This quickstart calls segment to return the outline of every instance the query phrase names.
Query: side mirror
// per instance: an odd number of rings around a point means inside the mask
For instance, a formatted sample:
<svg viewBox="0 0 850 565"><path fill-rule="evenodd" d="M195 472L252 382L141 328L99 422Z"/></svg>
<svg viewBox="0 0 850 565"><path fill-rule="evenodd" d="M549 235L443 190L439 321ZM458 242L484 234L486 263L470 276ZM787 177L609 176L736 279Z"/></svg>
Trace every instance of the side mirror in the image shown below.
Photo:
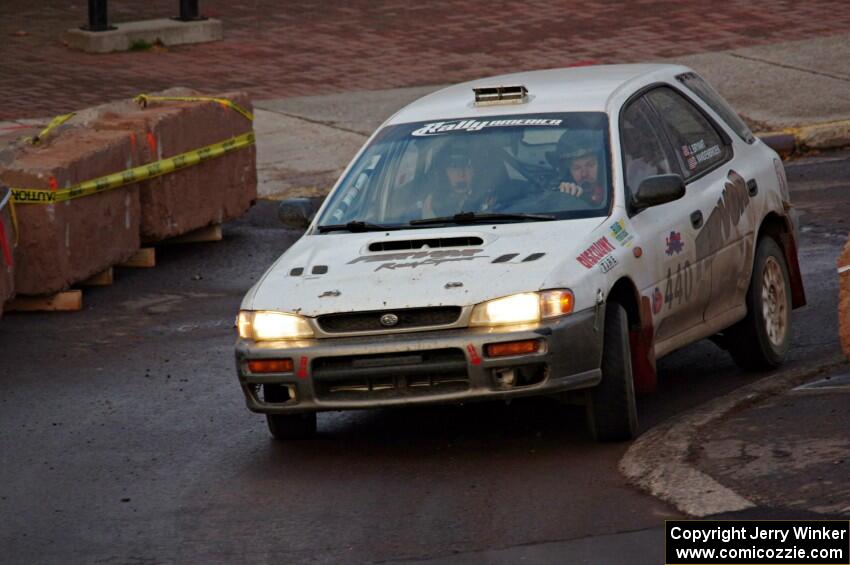
<svg viewBox="0 0 850 565"><path fill-rule="evenodd" d="M685 186L683 178L677 174L663 174L645 178L640 184L633 198L633 204L636 210L640 210L654 206L677 200L685 195Z"/></svg>
<svg viewBox="0 0 850 565"><path fill-rule="evenodd" d="M288 228L301 230L306 229L312 220L315 213L314 205L309 198L293 198L282 201L279 206L278 212L278 216L283 225Z"/></svg>

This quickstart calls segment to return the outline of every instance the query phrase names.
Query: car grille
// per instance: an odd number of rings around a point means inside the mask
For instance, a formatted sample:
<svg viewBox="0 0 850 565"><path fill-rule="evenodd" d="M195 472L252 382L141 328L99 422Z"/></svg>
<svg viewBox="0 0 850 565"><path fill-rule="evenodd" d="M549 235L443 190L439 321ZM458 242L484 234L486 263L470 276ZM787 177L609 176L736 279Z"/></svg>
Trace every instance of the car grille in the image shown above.
<svg viewBox="0 0 850 565"><path fill-rule="evenodd" d="M455 306L417 308L360 312L322 315L318 317L318 324L323 331L329 333L341 333L371 331L383 331L434 326L442 326L455 323L459 318L461 311L461 307ZM386 314L395 314L398 318L398 322L391 326L386 326L381 323L381 317Z"/></svg>
<svg viewBox="0 0 850 565"><path fill-rule="evenodd" d="M414 396L427 396L447 394L469 390L469 383L465 354L461 349L441 349L415 352L405 352L385 354L330 357L315 359L312 364L312 372L315 394L319 400L333 400L366 401Z"/></svg>

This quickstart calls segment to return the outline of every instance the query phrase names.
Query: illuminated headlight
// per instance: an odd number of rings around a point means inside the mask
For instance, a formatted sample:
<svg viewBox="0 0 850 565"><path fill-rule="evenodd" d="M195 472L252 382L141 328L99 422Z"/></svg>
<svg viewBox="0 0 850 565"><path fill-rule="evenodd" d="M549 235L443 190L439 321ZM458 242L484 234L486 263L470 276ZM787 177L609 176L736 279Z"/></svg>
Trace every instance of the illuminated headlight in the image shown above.
<svg viewBox="0 0 850 565"><path fill-rule="evenodd" d="M516 294L478 304L474 307L470 320L470 326L486 326L516 324L531 323L572 313L574 304L574 297L569 289L522 293Z"/></svg>
<svg viewBox="0 0 850 565"><path fill-rule="evenodd" d="M244 339L252 339L256 341L263 341L306 338L313 337L314 334L306 318L298 315L271 311L240 311L237 322L238 329L240 337Z"/></svg>

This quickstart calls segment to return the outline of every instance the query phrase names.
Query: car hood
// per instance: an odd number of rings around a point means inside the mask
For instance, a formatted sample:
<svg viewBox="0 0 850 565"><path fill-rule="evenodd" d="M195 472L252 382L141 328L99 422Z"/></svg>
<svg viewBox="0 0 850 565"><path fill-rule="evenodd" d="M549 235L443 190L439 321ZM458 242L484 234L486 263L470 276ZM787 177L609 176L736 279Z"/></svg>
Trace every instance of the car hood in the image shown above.
<svg viewBox="0 0 850 565"><path fill-rule="evenodd" d="M242 309L286 311L312 316L330 313L447 305L464 306L515 293L556 287L570 282L550 280L550 274L557 272L559 278L568 278L574 268L576 276L585 274L575 258L586 246L590 235L605 219L598 218L476 226L455 226L447 228L358 233L344 232L304 236L282 255L245 297Z"/></svg>

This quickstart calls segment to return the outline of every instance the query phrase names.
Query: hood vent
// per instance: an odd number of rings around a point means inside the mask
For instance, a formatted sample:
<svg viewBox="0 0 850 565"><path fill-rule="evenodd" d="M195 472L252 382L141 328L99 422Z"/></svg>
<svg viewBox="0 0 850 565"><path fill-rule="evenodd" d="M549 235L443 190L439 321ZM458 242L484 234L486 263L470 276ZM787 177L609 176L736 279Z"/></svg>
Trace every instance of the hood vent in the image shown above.
<svg viewBox="0 0 850 565"><path fill-rule="evenodd" d="M462 237L438 238L426 239L381 241L369 244L369 251L377 252L382 251L418 250L423 248L436 249L451 247L469 247L480 246L484 243L480 237L470 236Z"/></svg>

